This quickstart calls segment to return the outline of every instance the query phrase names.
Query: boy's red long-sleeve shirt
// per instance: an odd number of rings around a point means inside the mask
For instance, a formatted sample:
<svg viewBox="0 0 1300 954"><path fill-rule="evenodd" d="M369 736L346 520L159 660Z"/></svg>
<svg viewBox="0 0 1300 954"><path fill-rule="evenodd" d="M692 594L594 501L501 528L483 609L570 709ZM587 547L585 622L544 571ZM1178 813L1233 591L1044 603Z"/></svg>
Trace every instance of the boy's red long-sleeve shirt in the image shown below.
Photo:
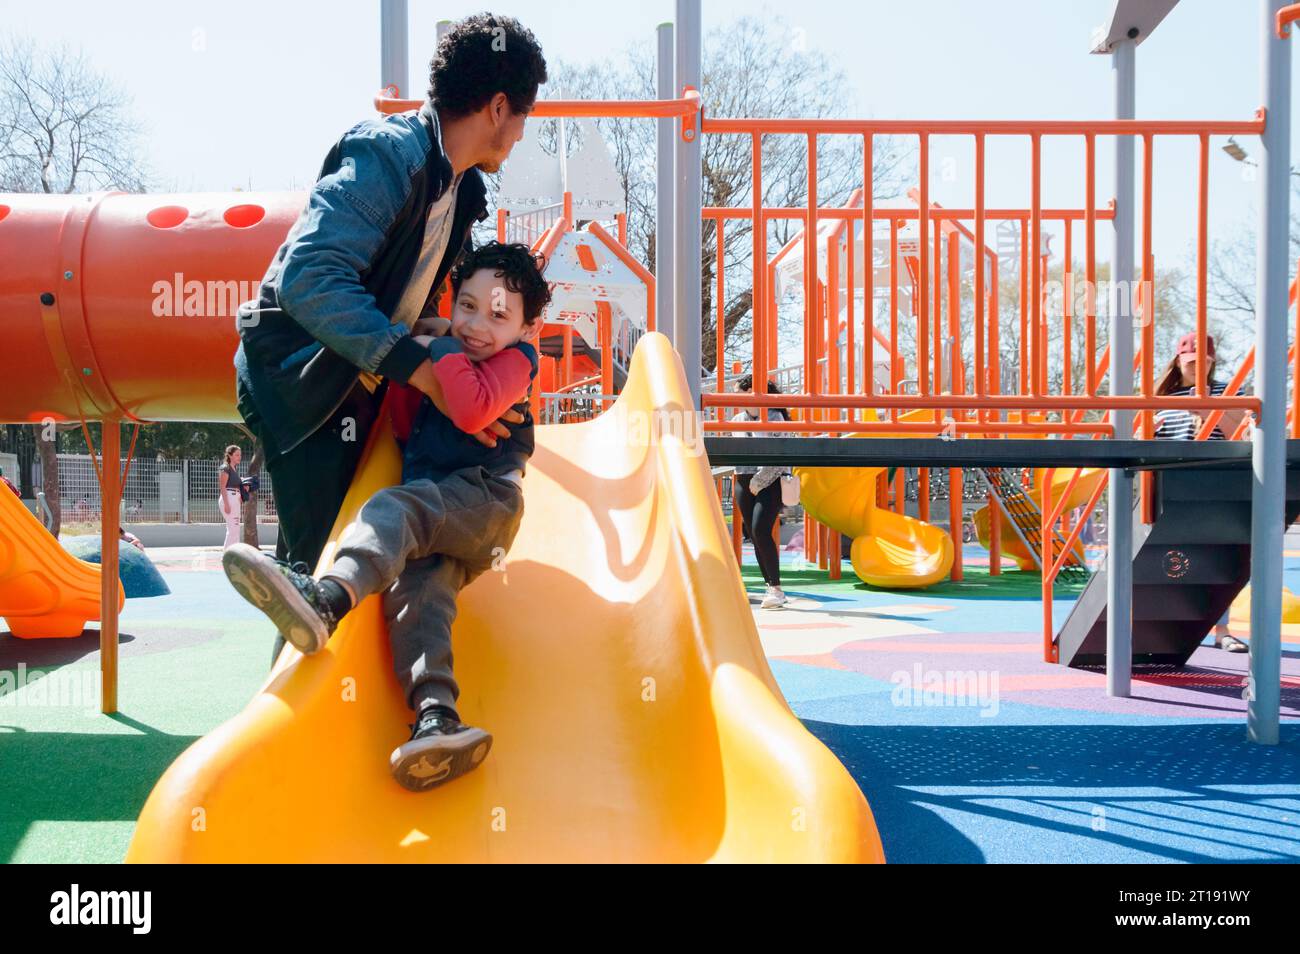
<svg viewBox="0 0 1300 954"><path fill-rule="evenodd" d="M537 372L538 361L535 349L526 342L517 343L482 361L472 361L456 338L446 336L435 339L428 347L436 376L441 386L448 412L446 416L416 388L389 382L392 393L390 409L395 436L405 444L404 480L444 473L475 464L521 469L532 450L532 420L525 407L525 423L511 427L511 438L498 440L497 448L484 447L471 435L482 431L520 401Z"/></svg>

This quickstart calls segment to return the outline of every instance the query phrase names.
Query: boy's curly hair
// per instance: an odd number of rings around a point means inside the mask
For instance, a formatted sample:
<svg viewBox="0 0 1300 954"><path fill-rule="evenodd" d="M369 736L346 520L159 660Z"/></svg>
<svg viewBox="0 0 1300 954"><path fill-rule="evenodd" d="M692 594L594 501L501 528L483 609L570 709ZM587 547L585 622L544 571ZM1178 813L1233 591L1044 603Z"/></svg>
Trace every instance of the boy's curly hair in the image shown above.
<svg viewBox="0 0 1300 954"><path fill-rule="evenodd" d="M507 96L512 111L517 114L532 111L539 86L547 81L547 69L541 48L533 33L513 18L482 12L455 23L439 42L430 67L429 99L452 116L465 116L481 110L499 91Z"/></svg>
<svg viewBox="0 0 1300 954"><path fill-rule="evenodd" d="M545 263L541 255L533 252L524 244L491 242L463 254L451 270L450 277L453 295L457 295L463 282L480 269L490 269L503 277L505 289L522 294L525 325L533 325L552 299L551 287L541 273Z"/></svg>

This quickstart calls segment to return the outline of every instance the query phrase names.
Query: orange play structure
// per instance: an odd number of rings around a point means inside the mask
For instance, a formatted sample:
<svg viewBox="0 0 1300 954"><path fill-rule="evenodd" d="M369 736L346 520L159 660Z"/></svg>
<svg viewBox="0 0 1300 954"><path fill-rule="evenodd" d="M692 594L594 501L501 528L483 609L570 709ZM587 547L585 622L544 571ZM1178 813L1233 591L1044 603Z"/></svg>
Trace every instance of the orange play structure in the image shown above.
<svg viewBox="0 0 1300 954"><path fill-rule="evenodd" d="M378 596L370 598L344 620L324 651L307 659L287 647L266 685L243 712L185 751L158 783L143 810L126 860L135 862L780 861L883 861L881 842L865 800L847 770L801 724L784 702L763 655L701 448L664 429L636 425L685 406L689 399L679 361L665 337L651 333L636 347L626 388L608 411L590 422L542 427L525 478L526 517L501 573L487 572L462 593L453 635L464 718L493 731L495 746L483 766L455 784L421 794L405 791L389 775L386 753L403 738L409 717L392 670ZM374 434L334 530L334 541L370 493L399 479L400 461L388 427ZM201 831L193 824L197 806L205 813Z"/></svg>
<svg viewBox="0 0 1300 954"><path fill-rule="evenodd" d="M75 637L81 635L87 622L100 620L101 571L99 566L78 559L69 554L16 496L6 490L0 496L0 612L13 636L24 638ZM118 610L124 604L124 593L118 583Z"/></svg>

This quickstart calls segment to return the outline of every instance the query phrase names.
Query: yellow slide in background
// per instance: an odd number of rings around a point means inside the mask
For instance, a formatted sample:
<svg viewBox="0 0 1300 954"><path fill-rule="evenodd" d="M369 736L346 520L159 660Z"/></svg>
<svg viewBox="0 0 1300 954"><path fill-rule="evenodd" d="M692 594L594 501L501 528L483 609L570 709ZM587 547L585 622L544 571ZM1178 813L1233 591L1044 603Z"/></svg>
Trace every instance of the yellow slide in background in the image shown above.
<svg viewBox="0 0 1300 954"><path fill-rule="evenodd" d="M852 539L850 560L856 575L870 585L885 588L918 588L930 586L948 576L954 559L952 540L946 531L917 519L878 507L876 503L877 478L884 468L843 467L795 468L800 481L800 499L805 511L821 523Z"/></svg>
<svg viewBox="0 0 1300 954"><path fill-rule="evenodd" d="M488 571L463 592L453 637L462 718L494 733L493 751L478 770L425 794L405 791L388 775L388 753L409 736L410 717L394 675L378 596L370 598L344 620L324 651L307 659L286 648L268 682L243 711L189 748L162 776L143 808L126 860L134 862L884 861L881 842L867 803L848 771L790 712L768 668L730 545L679 361L664 336L651 333L635 349L625 390L611 409L594 421L537 428L537 449L525 476L526 511L518 538L498 572ZM333 540L370 493L399 479L400 463L388 425L375 431L335 527Z"/></svg>
<svg viewBox="0 0 1300 954"><path fill-rule="evenodd" d="M101 566L77 559L61 546L15 494L0 485L0 612L13 636L21 638L66 638L80 636L88 621L98 621L101 615ZM124 594L119 583L119 611L124 603Z"/></svg>
<svg viewBox="0 0 1300 954"><path fill-rule="evenodd" d="M891 589L928 587L948 577L955 557L950 533L920 520L876 506L877 478L885 468L828 467L794 469L800 480L800 503L817 521L852 539L850 560L856 574L868 585ZM899 423L934 422L934 411L920 410L898 415ZM858 439L906 435L875 432L848 435ZM874 422L880 419L874 409L866 409L865 420Z"/></svg>
<svg viewBox="0 0 1300 954"><path fill-rule="evenodd" d="M999 509L1001 529L1000 544L1002 555L1014 558L1021 571L1038 571L1038 563L1017 534L1015 528ZM1064 508L1066 513L1085 504L1099 483L1106 479L1106 471L1095 468L1084 468ZM973 512L972 517L980 544L988 550L991 542L989 516L989 507L986 505ZM1051 497L1053 509L1065 492L1074 473L1073 468L1059 468L1053 475ZM1024 491L1041 513L1042 509L1042 491L1045 469L1034 469L1032 478L1033 487ZM1087 564L1083 544L1077 541L1072 550L1072 562L1081 565Z"/></svg>

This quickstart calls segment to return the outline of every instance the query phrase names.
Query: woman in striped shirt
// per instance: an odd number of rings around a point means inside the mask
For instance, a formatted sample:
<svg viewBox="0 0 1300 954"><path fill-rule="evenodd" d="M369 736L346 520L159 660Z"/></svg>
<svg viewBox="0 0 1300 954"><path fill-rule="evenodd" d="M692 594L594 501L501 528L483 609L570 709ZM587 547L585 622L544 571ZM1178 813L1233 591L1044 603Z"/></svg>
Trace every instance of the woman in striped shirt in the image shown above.
<svg viewBox="0 0 1300 954"><path fill-rule="evenodd" d="M1176 355L1164 372L1156 389L1156 395L1187 396L1195 394L1197 370L1197 335L1189 332L1179 340ZM1161 440L1196 440L1202 427L1204 415L1208 413L1179 409L1158 410L1155 415L1155 438ZM1237 653L1249 651L1246 644L1228 633L1228 612L1214 627L1215 648ZM1224 440L1235 432L1245 412L1238 409L1226 411L1206 439L1211 440ZM1223 395L1226 385L1214 382L1215 348L1213 337L1206 336L1207 380L1207 393L1212 396Z"/></svg>
<svg viewBox="0 0 1300 954"><path fill-rule="evenodd" d="M1177 397L1194 395L1196 383L1196 333L1188 333L1179 340L1176 355L1164 371L1155 390L1155 394ZM1155 438L1159 440L1195 440L1203 422L1203 413L1181 409L1166 409L1155 412ZM1236 409L1225 411L1209 436L1208 440L1223 440L1235 432L1241 421L1244 411ZM1225 384L1214 382L1215 358L1215 346L1213 337L1206 335L1207 369L1207 393L1211 396L1221 396L1225 390Z"/></svg>

